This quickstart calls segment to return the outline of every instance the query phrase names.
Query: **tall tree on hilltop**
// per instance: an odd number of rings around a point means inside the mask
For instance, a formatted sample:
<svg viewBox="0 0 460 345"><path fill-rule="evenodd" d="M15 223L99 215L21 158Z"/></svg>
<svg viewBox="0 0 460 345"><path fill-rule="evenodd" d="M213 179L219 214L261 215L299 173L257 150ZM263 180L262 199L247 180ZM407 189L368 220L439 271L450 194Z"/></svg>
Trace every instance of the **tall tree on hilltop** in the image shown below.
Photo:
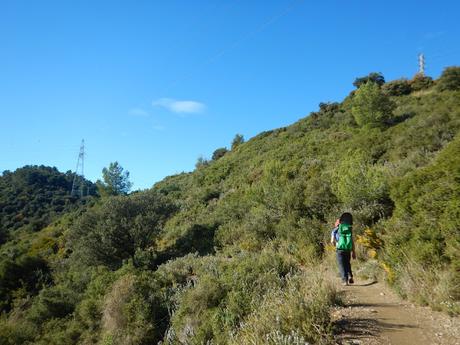
<svg viewBox="0 0 460 345"><path fill-rule="evenodd" d="M108 168L103 168L102 173L103 177L103 181L98 180L97 185L99 193L103 196L118 195L124 195L128 194L133 184L129 180L129 172L124 170L124 169L117 161L110 163Z"/></svg>
<svg viewBox="0 0 460 345"><path fill-rule="evenodd" d="M363 77L357 77L353 83L353 85L357 88L358 88L365 84L369 82L373 82L379 86L381 86L386 83L385 82L384 76L379 72L373 72L368 75Z"/></svg>
<svg viewBox="0 0 460 345"><path fill-rule="evenodd" d="M458 66L452 66L444 69L440 78L439 79L437 84L438 90L442 91L449 90L460 90L460 67Z"/></svg>
<svg viewBox="0 0 460 345"><path fill-rule="evenodd" d="M219 148L215 150L212 156L212 160L215 161L219 159L225 155L228 151L225 147L223 148Z"/></svg>
<svg viewBox="0 0 460 345"><path fill-rule="evenodd" d="M241 144L244 143L244 139L243 135L237 133L232 141L231 147L233 151L233 149L234 149Z"/></svg>

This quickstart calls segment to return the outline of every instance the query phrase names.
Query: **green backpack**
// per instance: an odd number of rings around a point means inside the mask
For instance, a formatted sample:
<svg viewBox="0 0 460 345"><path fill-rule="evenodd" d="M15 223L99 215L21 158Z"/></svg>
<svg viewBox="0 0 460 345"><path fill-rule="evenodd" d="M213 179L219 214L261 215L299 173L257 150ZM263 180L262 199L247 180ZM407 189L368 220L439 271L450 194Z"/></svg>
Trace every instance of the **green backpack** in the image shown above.
<svg viewBox="0 0 460 345"><path fill-rule="evenodd" d="M353 247L352 238L352 226L348 224L344 223L339 225L338 231L339 237L337 244L337 249L347 251L351 251Z"/></svg>

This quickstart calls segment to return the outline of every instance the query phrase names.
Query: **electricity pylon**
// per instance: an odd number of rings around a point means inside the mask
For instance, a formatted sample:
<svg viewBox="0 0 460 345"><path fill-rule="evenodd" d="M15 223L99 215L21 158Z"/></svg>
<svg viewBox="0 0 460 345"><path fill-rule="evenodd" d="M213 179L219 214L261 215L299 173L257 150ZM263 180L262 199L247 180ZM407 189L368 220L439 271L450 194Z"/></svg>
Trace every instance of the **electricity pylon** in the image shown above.
<svg viewBox="0 0 460 345"><path fill-rule="evenodd" d="M76 167L75 171L72 185L71 196L75 196L78 195L83 198L84 190L84 154L85 156L84 147L84 139L82 139Z"/></svg>
<svg viewBox="0 0 460 345"><path fill-rule="evenodd" d="M418 56L419 67L419 71L418 74L422 76L426 75L425 74L425 58L423 53L420 53Z"/></svg>

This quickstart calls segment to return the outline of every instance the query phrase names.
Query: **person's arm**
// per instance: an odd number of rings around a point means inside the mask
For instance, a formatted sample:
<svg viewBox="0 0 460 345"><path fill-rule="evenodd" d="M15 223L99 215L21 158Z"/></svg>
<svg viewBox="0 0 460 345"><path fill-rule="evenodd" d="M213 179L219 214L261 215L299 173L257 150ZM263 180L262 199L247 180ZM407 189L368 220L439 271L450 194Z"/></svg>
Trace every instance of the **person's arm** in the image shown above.
<svg viewBox="0 0 460 345"><path fill-rule="evenodd" d="M337 228L334 228L331 233L331 244L335 246L336 246L336 234Z"/></svg>

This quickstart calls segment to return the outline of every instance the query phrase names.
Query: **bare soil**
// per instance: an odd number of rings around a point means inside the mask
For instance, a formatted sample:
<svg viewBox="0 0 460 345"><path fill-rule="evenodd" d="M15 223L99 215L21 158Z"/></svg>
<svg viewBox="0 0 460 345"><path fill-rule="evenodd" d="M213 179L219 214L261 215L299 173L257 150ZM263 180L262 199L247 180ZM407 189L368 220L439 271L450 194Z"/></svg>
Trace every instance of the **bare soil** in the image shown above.
<svg viewBox="0 0 460 345"><path fill-rule="evenodd" d="M429 308L417 306L401 300L395 293L391 291L382 283L357 281L354 285L340 287L346 302L345 306L336 308L332 313L334 324L336 344L377 345L383 344L400 345L419 345L430 344L460 345L460 317L450 317L442 313L433 311Z"/></svg>

